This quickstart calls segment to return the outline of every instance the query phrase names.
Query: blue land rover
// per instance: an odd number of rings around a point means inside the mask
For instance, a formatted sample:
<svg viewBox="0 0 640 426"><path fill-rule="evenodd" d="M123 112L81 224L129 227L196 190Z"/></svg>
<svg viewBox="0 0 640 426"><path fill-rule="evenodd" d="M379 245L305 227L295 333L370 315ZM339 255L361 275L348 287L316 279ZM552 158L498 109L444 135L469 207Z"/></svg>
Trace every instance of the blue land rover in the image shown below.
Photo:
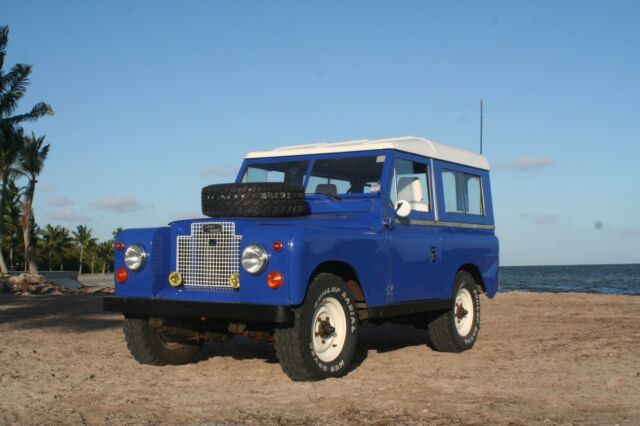
<svg viewBox="0 0 640 426"><path fill-rule="evenodd" d="M315 380L346 375L354 355L360 322L403 321L427 329L428 344L437 351L459 352L472 348L479 332L481 292L492 298L498 290L498 241L494 232L488 161L478 154L412 137L284 147L247 155L234 183L208 186L202 189L202 210L207 218L176 221L165 227L123 230L115 242L115 296L104 298L104 309L124 313L124 333L129 350L138 362L157 365L196 362L205 343L222 341L238 334L273 341L283 371L293 380Z"/></svg>

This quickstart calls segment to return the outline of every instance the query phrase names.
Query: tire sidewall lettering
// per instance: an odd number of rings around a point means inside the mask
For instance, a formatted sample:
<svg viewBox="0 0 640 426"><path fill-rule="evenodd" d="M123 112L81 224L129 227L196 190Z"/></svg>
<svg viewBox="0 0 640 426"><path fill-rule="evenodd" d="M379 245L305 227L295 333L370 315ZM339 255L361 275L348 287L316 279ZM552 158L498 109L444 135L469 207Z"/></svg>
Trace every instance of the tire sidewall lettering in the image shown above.
<svg viewBox="0 0 640 426"><path fill-rule="evenodd" d="M337 286L330 286L321 291L315 298L313 305L314 312L322 301L328 297L332 297L339 301L342 306L347 317L346 319L349 324L348 330L351 332L347 335L341 352L334 361L326 363L320 360L315 353L313 345L312 336L309 336L309 343L308 348L311 359L318 369L325 373L336 374L349 365L344 361L344 355L345 351L350 344L357 330L357 318L355 309L351 302L351 298L345 289ZM313 312L310 312L308 316L312 317ZM312 325L308 327L311 329Z"/></svg>
<svg viewBox="0 0 640 426"><path fill-rule="evenodd" d="M451 325L455 336L464 346L471 347L476 340L479 332L480 324L480 294L473 286L473 284L470 285L463 281L462 283L457 286L456 293L462 288L466 288L471 294L474 305L474 317L472 327L470 331L467 335L463 336L459 334L455 325L455 303L453 308L451 317L452 319Z"/></svg>

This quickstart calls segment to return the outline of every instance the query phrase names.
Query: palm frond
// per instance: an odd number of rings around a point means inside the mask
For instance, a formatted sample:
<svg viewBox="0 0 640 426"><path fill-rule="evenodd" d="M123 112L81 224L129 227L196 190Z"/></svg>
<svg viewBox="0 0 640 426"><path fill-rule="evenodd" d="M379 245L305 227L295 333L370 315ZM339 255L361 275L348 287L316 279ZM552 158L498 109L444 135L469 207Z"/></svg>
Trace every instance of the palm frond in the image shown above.
<svg viewBox="0 0 640 426"><path fill-rule="evenodd" d="M18 101L23 98L27 88L30 82L29 78L32 68L30 65L20 64L16 64L11 70L10 72L3 76L0 82L0 117L3 116L7 118L14 112L17 107Z"/></svg>
<svg viewBox="0 0 640 426"><path fill-rule="evenodd" d="M2 75L2 68L4 63L4 59L6 54L6 49L8 42L9 34L9 30L8 26L0 26L0 78Z"/></svg>
<svg viewBox="0 0 640 426"><path fill-rule="evenodd" d="M24 121L33 121L45 115L54 115L54 111L50 105L43 102L38 102L32 109L29 113L18 115L5 119L14 125Z"/></svg>
<svg viewBox="0 0 640 426"><path fill-rule="evenodd" d="M37 137L33 132L24 139L24 146L20 153L18 160L18 167L24 175L34 178L40 174L44 168L44 164L49 152L50 144L44 145L44 143L46 136Z"/></svg>

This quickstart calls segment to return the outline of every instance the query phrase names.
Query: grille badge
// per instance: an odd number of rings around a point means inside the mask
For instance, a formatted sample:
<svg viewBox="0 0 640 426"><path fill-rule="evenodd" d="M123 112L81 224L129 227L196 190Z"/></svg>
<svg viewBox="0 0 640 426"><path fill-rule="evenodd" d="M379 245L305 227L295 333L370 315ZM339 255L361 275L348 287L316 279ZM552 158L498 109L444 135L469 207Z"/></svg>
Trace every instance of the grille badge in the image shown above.
<svg viewBox="0 0 640 426"><path fill-rule="evenodd" d="M204 233L215 234L221 233L224 227L220 224L215 223L213 224L207 224L203 225L202 230Z"/></svg>

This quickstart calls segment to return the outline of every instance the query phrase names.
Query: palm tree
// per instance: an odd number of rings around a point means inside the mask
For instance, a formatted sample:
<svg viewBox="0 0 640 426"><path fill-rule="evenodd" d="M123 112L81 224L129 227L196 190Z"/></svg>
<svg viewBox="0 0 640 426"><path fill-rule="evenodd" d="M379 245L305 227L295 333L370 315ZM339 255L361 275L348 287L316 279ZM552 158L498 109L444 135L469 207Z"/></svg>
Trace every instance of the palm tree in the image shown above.
<svg viewBox="0 0 640 426"><path fill-rule="evenodd" d="M97 254L98 254L98 246L97 239L90 240L86 250L89 252L91 260L90 262L90 266L91 274L94 274L95 259Z"/></svg>
<svg viewBox="0 0 640 426"><path fill-rule="evenodd" d="M4 206L6 202L6 186L23 143L22 130L17 126L22 122L35 120L45 115L53 115L53 110L48 104L41 102L35 104L29 112L22 114L15 114L20 99L24 97L32 69L31 65L21 64L15 64L7 74L3 70L9 36L9 26L0 26L0 181L2 188L0 195L0 212L5 212ZM0 250L0 269L3 273L8 271L2 252ZM0 214L0 241L4 230L4 215Z"/></svg>
<svg viewBox="0 0 640 426"><path fill-rule="evenodd" d="M52 261L55 255L56 260L60 260L61 264L60 268L62 271L62 263L64 260L65 251L69 248L72 240L69 234L69 230L58 225L54 226L47 224L45 228L41 232L40 242L44 250L48 255L49 270L52 271Z"/></svg>
<svg viewBox="0 0 640 426"><path fill-rule="evenodd" d="M15 164L19 154L22 149L23 139L22 128L10 128L0 132L3 136L0 137L0 180L2 187L0 194L0 212L5 212L7 203L9 200L9 188L13 181L13 177L16 173ZM0 214L0 240L5 240L5 216ZM5 273L8 271L2 251L0 249L0 271Z"/></svg>
<svg viewBox="0 0 640 426"><path fill-rule="evenodd" d="M20 172L26 176L28 180L26 191L23 203L22 227L24 246L25 270L34 273L38 273L37 267L32 250L31 240L32 232L31 226L32 220L32 205L34 198L36 185L38 176L42 171L50 148L50 144L44 145L45 136L38 137L32 132L30 136L25 138L23 147L18 159L18 165Z"/></svg>
<svg viewBox="0 0 640 426"><path fill-rule="evenodd" d="M104 274L109 271L109 266L113 264L113 244L114 244L113 240L101 242L98 246L98 253L102 262L102 273Z"/></svg>
<svg viewBox="0 0 640 426"><path fill-rule="evenodd" d="M94 243L98 240L91 235L92 231L91 229L84 225L79 225L76 231L73 232L73 239L76 245L80 250L79 268L78 275L82 274L82 269L84 253L85 249L93 243Z"/></svg>
<svg viewBox="0 0 640 426"><path fill-rule="evenodd" d="M20 218L20 198L22 197L23 189L18 187L13 180L9 180L7 187L7 201L5 205L4 219L5 231L3 235L2 246L2 250L9 253L9 265L12 270L14 267L14 248L17 244L19 240Z"/></svg>

